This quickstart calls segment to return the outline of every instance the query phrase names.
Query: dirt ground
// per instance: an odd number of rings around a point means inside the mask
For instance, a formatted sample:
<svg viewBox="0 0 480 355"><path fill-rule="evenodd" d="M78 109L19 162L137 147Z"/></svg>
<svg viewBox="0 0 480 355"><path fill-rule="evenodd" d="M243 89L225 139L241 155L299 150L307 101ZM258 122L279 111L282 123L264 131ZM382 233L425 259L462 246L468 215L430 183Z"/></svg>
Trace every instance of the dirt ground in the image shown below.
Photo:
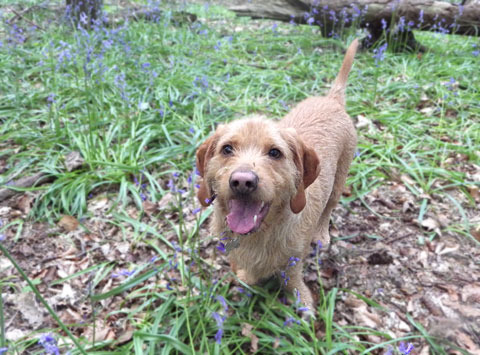
<svg viewBox="0 0 480 355"><path fill-rule="evenodd" d="M480 352L480 248L471 238L458 232L466 221L478 225L480 216L464 194L454 190L447 195L425 195L417 199L404 184L406 177L400 177L397 182L387 182L363 197L363 202L358 199L335 209L330 233L336 239L327 250L309 258L305 275L307 282L315 294L320 294L316 262L320 263L321 283L326 290L336 287L348 289L372 299L378 306L373 306L345 292L336 307L335 321L342 325L364 326L380 330L397 338L415 330L414 321L424 327L430 335L445 340L445 348L450 342L474 354ZM95 287L97 293L105 292L118 285L128 274L129 265L147 265L155 254L142 240L135 240L131 225L118 228L105 213L112 205L114 197L107 194L91 197L88 208L93 217L79 221L69 216L64 217L55 225L31 222L27 217L35 196L31 193L16 196L0 204L0 219L4 225L13 221L22 222L5 230L3 244L31 279L39 280L37 287L59 314L62 320L70 323L87 321L92 314L88 299L89 288ZM3 291L7 337L12 340L21 338L36 329L56 326L30 291L24 292L26 286L5 256L0 255L1 278L4 282ZM167 220L178 221L178 214L172 206L173 197L170 193L158 203L147 202L144 206L147 212L141 221L157 230L169 229ZM226 258L216 248L218 240L210 238L205 226L199 232L198 252L213 268L213 273L219 278L230 272ZM132 333L130 326L119 317L111 322L98 321L96 339L128 339ZM112 260L120 263L111 272L118 275L95 283L95 272L86 272L78 277L60 284L51 284L55 280ZM191 213L194 208L188 198L183 205L186 226L193 227L196 217ZM121 301L118 297L102 301L99 319ZM147 281L168 287L168 281L176 276L167 274ZM427 200L430 207L421 222L417 220L423 198ZM140 213L132 203L124 212L135 219ZM427 354L429 350L428 344L417 344L416 353ZM480 167L464 166L474 174L480 177ZM164 235L170 242L178 242L173 231ZM462 216L453 200L458 202L467 214ZM472 230L472 234L480 239L478 231ZM164 245L165 252L173 253ZM370 341L381 341L371 336ZM90 336L88 328L83 335Z"/></svg>

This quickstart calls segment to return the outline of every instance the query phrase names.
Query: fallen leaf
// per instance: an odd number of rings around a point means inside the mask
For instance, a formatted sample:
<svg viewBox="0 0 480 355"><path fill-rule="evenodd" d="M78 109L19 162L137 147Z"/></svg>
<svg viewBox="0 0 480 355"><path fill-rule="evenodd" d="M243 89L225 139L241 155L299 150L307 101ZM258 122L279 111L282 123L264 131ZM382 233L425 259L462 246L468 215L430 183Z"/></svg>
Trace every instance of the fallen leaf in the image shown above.
<svg viewBox="0 0 480 355"><path fill-rule="evenodd" d="M24 194L23 196L18 199L17 204L17 208L21 210L24 214L29 214L29 213L31 209L32 203L35 198L33 195L28 194Z"/></svg>
<svg viewBox="0 0 480 355"><path fill-rule="evenodd" d="M362 115L357 115L356 120L357 118L357 121L355 125L358 130L360 130L366 127L369 127L373 125L370 119L369 119Z"/></svg>
<svg viewBox="0 0 480 355"><path fill-rule="evenodd" d="M158 205L148 200L147 200L142 203L142 204L144 212L150 217L156 213L158 212Z"/></svg>
<svg viewBox="0 0 480 355"><path fill-rule="evenodd" d="M79 223L77 219L71 216L65 215L64 214L58 223L58 226L69 232L76 230L78 227Z"/></svg>
<svg viewBox="0 0 480 355"><path fill-rule="evenodd" d="M242 335L250 338L250 344L251 342L250 351L254 353L258 351L258 338L252 331L253 327L251 324L247 323L243 323L241 333Z"/></svg>
<svg viewBox="0 0 480 355"><path fill-rule="evenodd" d="M33 292L25 292L27 293L22 293L17 297L15 301L17 308L20 312L25 320L27 320L30 325L34 328L38 328L42 323L44 318L40 307L36 300Z"/></svg>
<svg viewBox="0 0 480 355"><path fill-rule="evenodd" d="M478 241L480 242L480 224L470 230L471 235Z"/></svg>
<svg viewBox="0 0 480 355"><path fill-rule="evenodd" d="M478 186L472 185L473 186L468 186L467 189L472 198L476 201L480 200L480 190Z"/></svg>
<svg viewBox="0 0 480 355"><path fill-rule="evenodd" d="M84 165L85 161L79 152L75 151L73 151L65 156L65 165L68 171L70 172L79 168Z"/></svg>
<svg viewBox="0 0 480 355"><path fill-rule="evenodd" d="M430 217L425 219L419 224L428 231L434 231L439 235L441 235L440 229L440 225L436 219Z"/></svg>

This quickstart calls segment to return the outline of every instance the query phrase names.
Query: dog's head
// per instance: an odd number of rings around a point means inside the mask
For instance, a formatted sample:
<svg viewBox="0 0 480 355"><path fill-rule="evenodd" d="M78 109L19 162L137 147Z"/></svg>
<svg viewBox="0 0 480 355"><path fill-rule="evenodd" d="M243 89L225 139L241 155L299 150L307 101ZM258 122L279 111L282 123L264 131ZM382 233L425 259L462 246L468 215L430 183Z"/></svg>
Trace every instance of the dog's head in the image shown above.
<svg viewBox="0 0 480 355"><path fill-rule="evenodd" d="M196 165L202 179L197 195L201 204L207 207L215 197L229 227L234 233L247 234L257 231L265 220L267 225L274 221L280 212L289 207L294 214L302 211L306 203L305 190L319 175L319 161L317 155L313 149L305 145L292 128L282 128L275 122L259 118L248 118L219 126L213 135L198 148L196 155Z"/></svg>

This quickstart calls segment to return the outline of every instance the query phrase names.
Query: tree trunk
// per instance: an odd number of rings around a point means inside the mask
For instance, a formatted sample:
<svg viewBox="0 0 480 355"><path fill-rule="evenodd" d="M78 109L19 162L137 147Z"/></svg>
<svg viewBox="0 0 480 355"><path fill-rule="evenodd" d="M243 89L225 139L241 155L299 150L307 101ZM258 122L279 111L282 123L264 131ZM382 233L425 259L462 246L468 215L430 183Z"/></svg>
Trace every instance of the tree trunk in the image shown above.
<svg viewBox="0 0 480 355"><path fill-rule="evenodd" d="M90 28L101 16L103 0L66 0L66 12L67 16L73 20L76 25L78 24L85 28Z"/></svg>
<svg viewBox="0 0 480 355"><path fill-rule="evenodd" d="M229 9L241 16L249 16L253 18L265 18L283 21L292 21L320 26L324 35L335 35L340 28L348 27L354 24L369 30L373 38L377 39L384 31L410 32L414 29L456 34L480 36L480 9L479 0L466 0L463 5L452 4L448 2L429 0L357 0L353 1L339 0L252 0L252 1L230 6Z"/></svg>

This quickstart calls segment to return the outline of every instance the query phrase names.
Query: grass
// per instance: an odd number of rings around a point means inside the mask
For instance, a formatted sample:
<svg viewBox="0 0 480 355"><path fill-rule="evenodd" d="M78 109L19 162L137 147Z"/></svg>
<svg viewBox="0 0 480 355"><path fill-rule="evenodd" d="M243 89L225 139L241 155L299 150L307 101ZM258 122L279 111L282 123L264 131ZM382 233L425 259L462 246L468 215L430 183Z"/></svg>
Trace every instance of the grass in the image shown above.
<svg viewBox="0 0 480 355"><path fill-rule="evenodd" d="M104 222L121 228L125 241L146 245L159 257L156 261L134 265L136 272L115 288L101 291L118 262L100 263L52 284L58 285L91 272L94 276L89 288L89 303L101 316L126 318L135 332L121 345L112 340L90 343L83 337L73 338L82 346L65 345L66 334L59 329L41 329L24 338L7 344L2 334L1 345L17 353L38 351L34 336L51 330L61 346L75 354L87 351L94 354L247 353L251 339L241 333L245 323L252 326L250 338L258 338L258 353L364 353L422 337L435 344L425 331L398 340L376 330L336 324L333 317L337 299L348 290L332 289L321 296L318 312L320 322L298 321L294 306L278 303L279 287L231 289L228 275L213 281L213 266L195 251L202 246L197 234L211 211L197 213L193 223L185 220L184 212L198 207L193 191L194 182L187 181L193 170L195 148L208 136L216 124L258 111L279 118L294 104L307 96L324 93L338 71L345 46L356 34L345 32L339 40L321 38L316 27L251 21L214 6L187 5L186 10L198 14L200 21L190 24L177 23L168 8L156 23L139 21L86 33L58 20L48 26L49 11L39 10L28 14L30 20L43 25L44 30L32 30L27 22L21 22L21 33L4 24L0 34L0 92L0 159L7 163L7 170L0 177L0 186L19 176L41 171L56 178L48 185L25 189L38 194L29 219L54 223L64 214L76 216L81 222L95 217L87 207L96 197L105 195L116 202L104 213ZM424 55L389 53L376 65L371 52L359 52L349 82L347 105L350 116L365 115L373 124L360 132L359 156L353 163L348 183L353 193L341 203L360 199L374 188L396 177L407 176L407 187L417 195L442 195L455 188L468 196L469 181L457 158L461 156L474 164L479 164L480 131L477 70L480 58L472 54L478 39L428 33L415 33L419 41L429 49ZM144 198L156 204L171 190L170 179L186 193L174 192L178 217L175 221L158 214L165 228L158 230L145 221ZM65 169L65 155L77 150L86 162L80 170L69 172ZM179 277L169 285L147 281L169 271ZM70 324L73 335L95 323L95 311L84 324ZM121 296L120 309L103 309L102 301ZM468 219L453 228L470 239ZM370 344L363 335L379 335L385 343ZM0 232L24 223L20 219L0 228ZM140 213L134 218L125 211L134 204ZM218 324L212 316L214 311L227 318ZM220 329L224 329L221 345L213 339ZM420 220L430 204L426 198L421 210ZM1 278L0 285L14 289L7 279ZM228 311L217 297L225 297ZM105 10L113 12L117 6L108 5ZM464 215L462 204L456 203L460 213ZM174 233L176 244L167 235ZM284 325L290 317L296 321Z"/></svg>

